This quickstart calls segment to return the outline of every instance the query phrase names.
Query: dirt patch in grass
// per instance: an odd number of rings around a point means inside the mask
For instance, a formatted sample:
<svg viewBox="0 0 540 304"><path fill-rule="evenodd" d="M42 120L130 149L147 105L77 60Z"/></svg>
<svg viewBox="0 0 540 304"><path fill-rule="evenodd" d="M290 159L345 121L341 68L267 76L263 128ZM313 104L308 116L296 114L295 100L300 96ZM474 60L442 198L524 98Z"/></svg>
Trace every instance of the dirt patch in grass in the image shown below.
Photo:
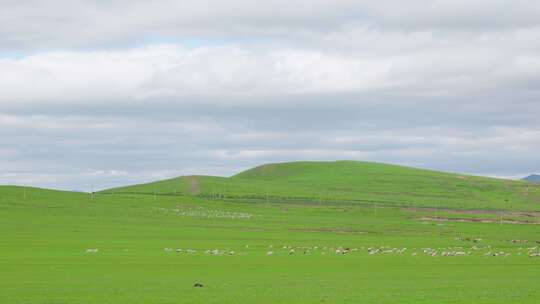
<svg viewBox="0 0 540 304"><path fill-rule="evenodd" d="M497 219L483 218L452 218L432 217L423 217L419 219L425 221L449 222L458 222L481 223L500 223L505 224L536 225L540 225L540 222L525 221L513 220L504 219L501 221Z"/></svg>
<svg viewBox="0 0 540 304"><path fill-rule="evenodd" d="M191 195L196 195L200 194L200 183L197 177L195 176L184 176L186 177L182 177L188 182L188 193Z"/></svg>
<svg viewBox="0 0 540 304"><path fill-rule="evenodd" d="M497 214L497 215L501 213L501 211L506 215L524 216L531 217L540 217L540 211L518 211L496 210L483 210L455 209L443 208L421 207L405 207L400 209L405 211L424 212L443 212L451 214Z"/></svg>
<svg viewBox="0 0 540 304"><path fill-rule="evenodd" d="M290 228L287 230L292 231L313 232L335 233L344 234L365 234L369 233L365 231L360 231L347 228Z"/></svg>

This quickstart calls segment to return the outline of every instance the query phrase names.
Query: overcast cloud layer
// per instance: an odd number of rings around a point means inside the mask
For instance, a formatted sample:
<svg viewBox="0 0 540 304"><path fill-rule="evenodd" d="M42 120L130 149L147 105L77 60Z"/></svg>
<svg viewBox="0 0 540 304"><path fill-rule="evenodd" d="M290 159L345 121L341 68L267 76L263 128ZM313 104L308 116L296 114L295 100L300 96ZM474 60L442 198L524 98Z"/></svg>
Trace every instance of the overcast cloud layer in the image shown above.
<svg viewBox="0 0 540 304"><path fill-rule="evenodd" d="M388 162L433 169L514 178L540 171L540 2L531 0L378 1L318 0L280 1L122 1L5 1L0 1L0 184L20 184L67 189L96 189L187 174L229 175L255 165L276 161L350 159Z"/></svg>

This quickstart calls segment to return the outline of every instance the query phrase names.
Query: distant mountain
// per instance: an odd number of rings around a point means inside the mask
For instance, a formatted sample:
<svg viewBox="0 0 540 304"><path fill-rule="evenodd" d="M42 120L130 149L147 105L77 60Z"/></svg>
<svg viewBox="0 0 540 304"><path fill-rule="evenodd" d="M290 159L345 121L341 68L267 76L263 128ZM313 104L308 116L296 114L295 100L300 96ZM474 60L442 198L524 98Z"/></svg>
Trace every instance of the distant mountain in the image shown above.
<svg viewBox="0 0 540 304"><path fill-rule="evenodd" d="M528 176L524 178L522 179L526 181L540 183L540 175L534 174Z"/></svg>

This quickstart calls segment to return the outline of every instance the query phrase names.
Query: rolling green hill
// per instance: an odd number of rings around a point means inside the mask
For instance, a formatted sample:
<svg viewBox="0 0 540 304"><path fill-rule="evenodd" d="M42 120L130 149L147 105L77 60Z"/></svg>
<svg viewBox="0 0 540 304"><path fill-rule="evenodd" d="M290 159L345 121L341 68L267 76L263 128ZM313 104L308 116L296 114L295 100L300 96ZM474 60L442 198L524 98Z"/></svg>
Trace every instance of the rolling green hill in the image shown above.
<svg viewBox="0 0 540 304"><path fill-rule="evenodd" d="M263 165L240 173L231 177L195 176L185 176L152 183L105 190L101 193L130 193L164 195L187 195L224 200L258 202L291 202L313 204L370 204L417 207L434 207L460 209L505 209L540 210L540 188L525 182L448 173L378 163L351 161L337 161L333 162L294 162Z"/></svg>

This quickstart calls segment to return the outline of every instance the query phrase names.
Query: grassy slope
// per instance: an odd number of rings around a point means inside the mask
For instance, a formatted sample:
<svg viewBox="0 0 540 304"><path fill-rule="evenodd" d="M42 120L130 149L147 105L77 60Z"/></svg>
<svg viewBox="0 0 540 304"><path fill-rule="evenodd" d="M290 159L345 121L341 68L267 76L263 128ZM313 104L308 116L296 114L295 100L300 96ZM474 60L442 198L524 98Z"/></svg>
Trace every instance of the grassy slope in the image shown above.
<svg viewBox="0 0 540 304"><path fill-rule="evenodd" d="M187 196L161 196L125 194L105 195L99 194L91 201L89 194L64 192L27 188L9 187L0 187L0 291L0 303L46 304L75 303L95 304L112 303L423 303L536 303L540 295L536 282L540 271L540 258L529 258L520 247L533 247L538 239L540 226L467 223L436 223L417 220L425 214L396 208L375 208L356 204L345 206L314 206L298 204L248 204L204 199ZM331 247L339 246L355 248L384 246L409 249L405 254L370 255L363 249L348 255L336 255ZM433 257L422 254L421 248L436 248L440 251L458 246L469 252L474 244L484 248L465 257ZM195 249L198 253L189 255L165 252L164 247ZM214 256L202 253L207 249L233 250L236 254ZM487 251L502 251L512 253L510 257L483 257ZM281 246L296 246L298 254L290 255ZM479 243L458 240L465 237L483 239ZM302 246L313 248L307 255L300 254ZM86 248L98 248L100 252L93 254L85 253ZM528 244L511 243L512 239L530 240ZM192 288L197 280L206 286L200 289ZM251 214L250 218L235 217L239 214ZM266 255L269 250L276 252L271 256Z"/></svg>
<svg viewBox="0 0 540 304"><path fill-rule="evenodd" d="M265 165L248 170L229 178L205 176L182 177L153 183L106 190L105 193L131 193L186 194L209 198L220 198L237 201L271 201L275 202L298 201L309 203L338 203L349 202L386 205L444 207L459 209L507 209L540 210L540 186L524 182L447 173L376 163L349 161L335 162L297 162Z"/></svg>

